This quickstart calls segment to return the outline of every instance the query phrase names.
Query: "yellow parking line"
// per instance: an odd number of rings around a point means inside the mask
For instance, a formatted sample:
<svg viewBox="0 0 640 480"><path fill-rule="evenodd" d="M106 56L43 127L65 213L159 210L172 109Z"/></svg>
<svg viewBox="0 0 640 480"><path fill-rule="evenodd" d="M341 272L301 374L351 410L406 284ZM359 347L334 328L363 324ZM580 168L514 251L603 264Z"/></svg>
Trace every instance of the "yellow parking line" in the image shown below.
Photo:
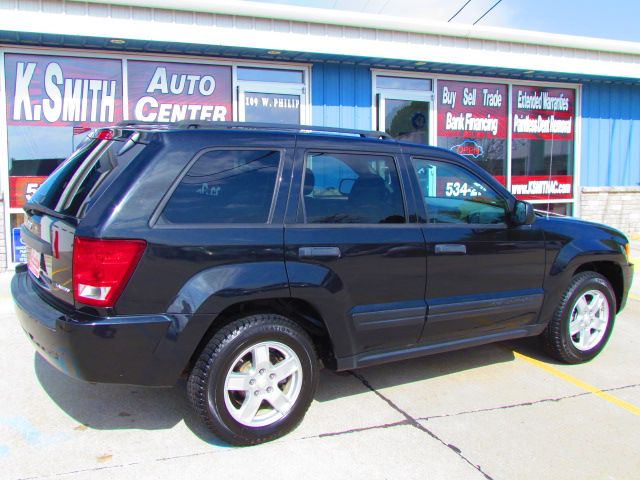
<svg viewBox="0 0 640 480"><path fill-rule="evenodd" d="M629 298L639 301L640 301L640 295L635 294L633 293L629 293Z"/></svg>
<svg viewBox="0 0 640 480"><path fill-rule="evenodd" d="M540 368L554 376L574 385L599 397L613 404L626 410L635 415L640 416L640 407L619 398L615 396L566 373L550 365L520 353L514 351L514 356L523 360L535 366Z"/></svg>

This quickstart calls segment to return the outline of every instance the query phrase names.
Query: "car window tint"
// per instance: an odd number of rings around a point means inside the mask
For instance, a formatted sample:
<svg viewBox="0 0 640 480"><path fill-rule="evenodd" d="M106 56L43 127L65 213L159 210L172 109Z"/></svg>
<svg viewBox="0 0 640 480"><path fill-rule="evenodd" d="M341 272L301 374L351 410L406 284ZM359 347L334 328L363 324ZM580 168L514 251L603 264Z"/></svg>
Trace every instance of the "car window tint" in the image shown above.
<svg viewBox="0 0 640 480"><path fill-rule="evenodd" d="M405 215L396 166L392 157L375 155L318 152L307 154L305 161L303 199L307 223L405 223Z"/></svg>
<svg viewBox="0 0 640 480"><path fill-rule="evenodd" d="M267 223L274 190L280 157L280 152L263 150L217 150L205 153L192 165L171 196L159 220L161 223L178 224L244 223Z"/></svg>
<svg viewBox="0 0 640 480"><path fill-rule="evenodd" d="M452 164L424 159L413 158L412 163L420 184L427 213L427 223L436 223L498 224L506 222L506 201L484 182L462 167Z"/></svg>

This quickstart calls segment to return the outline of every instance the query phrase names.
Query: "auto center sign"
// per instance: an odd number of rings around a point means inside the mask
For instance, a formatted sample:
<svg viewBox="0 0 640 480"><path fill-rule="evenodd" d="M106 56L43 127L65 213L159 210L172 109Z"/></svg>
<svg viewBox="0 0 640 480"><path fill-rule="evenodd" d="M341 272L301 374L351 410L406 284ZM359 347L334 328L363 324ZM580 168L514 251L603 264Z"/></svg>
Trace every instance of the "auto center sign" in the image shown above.
<svg viewBox="0 0 640 480"><path fill-rule="evenodd" d="M120 60L71 57L56 57L41 55L27 55L5 54L5 67L7 98L7 120L9 125L71 126L78 124L91 127L116 122L122 120L122 85L121 64Z"/></svg>
<svg viewBox="0 0 640 480"><path fill-rule="evenodd" d="M137 61L127 61L128 76L129 118L144 121L172 122L184 120L201 121L230 121L232 117L232 106L231 67L223 66L181 63Z"/></svg>

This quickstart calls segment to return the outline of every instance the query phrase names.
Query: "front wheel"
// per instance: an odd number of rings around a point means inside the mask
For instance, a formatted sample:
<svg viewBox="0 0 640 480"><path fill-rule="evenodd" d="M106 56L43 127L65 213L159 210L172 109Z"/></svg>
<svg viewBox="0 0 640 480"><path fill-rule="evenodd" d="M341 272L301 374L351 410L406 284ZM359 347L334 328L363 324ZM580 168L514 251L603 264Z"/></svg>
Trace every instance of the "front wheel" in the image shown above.
<svg viewBox="0 0 640 480"><path fill-rule="evenodd" d="M251 445L272 440L289 432L301 421L313 398L318 380L318 367L313 343L307 334L300 326L283 316L272 314L260 314L241 318L225 326L213 336L199 357L188 379L187 390L190 403L212 432L226 442L236 445Z"/></svg>
<svg viewBox="0 0 640 480"><path fill-rule="evenodd" d="M605 346L611 333L615 318L616 302L611 285L606 278L596 272L583 272L574 276L570 285L565 292L549 324L541 336L542 343L546 351L553 357L566 363L575 364L585 362L595 357Z"/></svg>

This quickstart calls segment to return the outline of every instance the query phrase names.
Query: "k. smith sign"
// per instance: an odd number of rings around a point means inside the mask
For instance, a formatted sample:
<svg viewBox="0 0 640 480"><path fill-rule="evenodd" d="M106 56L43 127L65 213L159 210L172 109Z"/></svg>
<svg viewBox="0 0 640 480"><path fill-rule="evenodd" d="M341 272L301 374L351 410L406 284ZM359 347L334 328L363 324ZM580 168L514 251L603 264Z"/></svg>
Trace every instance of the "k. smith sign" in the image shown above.
<svg viewBox="0 0 640 480"><path fill-rule="evenodd" d="M121 61L109 59L94 59L75 57L58 57L39 55L5 54L5 63L7 98L7 119L9 125L32 125L69 126L78 124L94 127L122 120L122 84Z"/></svg>

